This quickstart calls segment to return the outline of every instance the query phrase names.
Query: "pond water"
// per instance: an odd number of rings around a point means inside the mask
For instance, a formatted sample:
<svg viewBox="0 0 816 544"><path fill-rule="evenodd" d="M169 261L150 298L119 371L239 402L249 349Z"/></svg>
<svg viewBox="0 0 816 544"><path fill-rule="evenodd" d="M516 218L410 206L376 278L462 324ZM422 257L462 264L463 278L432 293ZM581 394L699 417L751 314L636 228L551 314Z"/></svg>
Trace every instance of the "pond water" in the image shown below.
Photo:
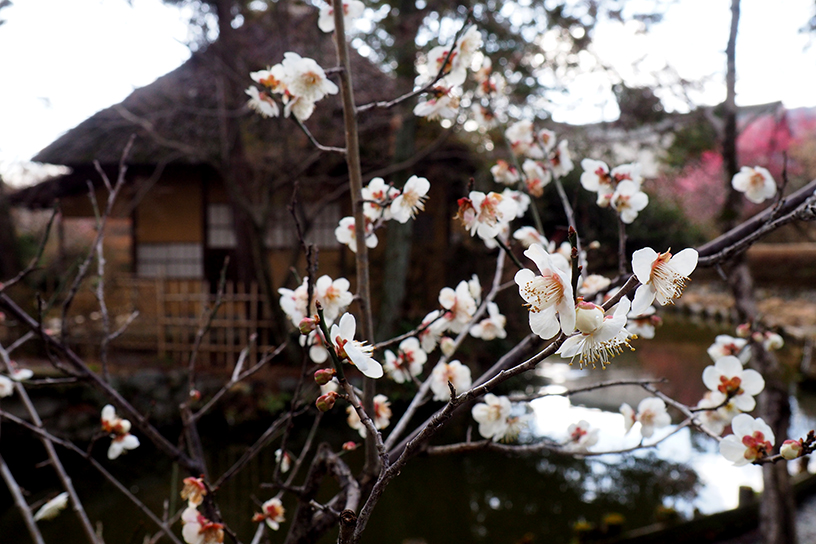
<svg viewBox="0 0 816 544"><path fill-rule="evenodd" d="M761 471L756 467L735 468L717 453L716 442L684 428L656 448L623 455L608 455L581 460L550 453L512 459L488 453L464 456L415 458L388 489L368 527L363 542L448 544L452 542L571 542L573 525L581 520L599 525L607 514L623 516L626 530L654 522L668 506L688 517L696 510L707 514L736 506L740 484L761 489ZM664 377L670 380L660 389L680 401L693 406L705 391L701 378L703 369L711 363L705 351L718 333L725 332L705 323L669 322L657 332L656 340L636 340L636 351L619 356L606 370L582 370L556 359L545 361L528 380L513 385L527 394L626 378ZM532 402L531 422L522 439L542 435L565 439L567 426L583 419L600 429L600 441L592 450L616 450L636 445L641 437L636 427L627 435L618 408L623 401L635 406L647 393L635 386L609 388L571 397L549 397ZM132 509L129 502L75 455L63 455L92 520L102 520L104 534L108 543L142 542L153 526ZM255 528L249 519L259 503L268 498L258 483L271 481L274 464L272 448L268 449L218 492L223 514L245 543L250 541ZM161 513L163 501L171 494L172 467L143 441L143 446L115 463L103 462L147 505ZM31 469L31 463L44 459L40 447L16 435L11 424L3 424L0 451L34 502L55 489L50 468ZM237 430L215 422L203 432L213 474L219 474L237 460L258 433L258 428ZM0 485L0 542L29 542L27 534L7 492ZM63 515L41 525L47 541L69 544L84 542L73 516ZM801 436L816 425L816 401L812 395L792 396L795 408L791 436ZM353 439L339 413L326 424L331 442ZM469 423L461 418L436 443L461 440ZM358 450L347 457L353 468L362 454ZM673 431L669 428L657 431L652 441ZM283 541L283 534L276 534L271 542ZM285 501L292 516L294 503ZM104 459L104 448L97 448Z"/></svg>

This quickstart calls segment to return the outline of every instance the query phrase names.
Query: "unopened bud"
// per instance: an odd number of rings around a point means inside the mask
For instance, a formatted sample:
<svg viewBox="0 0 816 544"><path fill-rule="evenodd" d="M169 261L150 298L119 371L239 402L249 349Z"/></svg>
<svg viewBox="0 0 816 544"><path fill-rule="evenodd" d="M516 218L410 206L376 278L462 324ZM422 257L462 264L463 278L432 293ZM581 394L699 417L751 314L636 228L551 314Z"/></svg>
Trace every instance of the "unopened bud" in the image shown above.
<svg viewBox="0 0 816 544"><path fill-rule="evenodd" d="M589 302L581 301L577 303L576 312L576 319L575 326L580 332L588 334L595 332L603 323L604 319L604 310L599 306Z"/></svg>
<svg viewBox="0 0 816 544"><path fill-rule="evenodd" d="M342 446L343 451L353 451L358 447L357 443L356 443L352 441L347 441L349 442L345 442Z"/></svg>
<svg viewBox="0 0 816 544"><path fill-rule="evenodd" d="M797 440L785 440L780 449L780 453L784 459L788 460L792 460L797 458L801 456L803 449L801 441Z"/></svg>
<svg viewBox="0 0 816 544"><path fill-rule="evenodd" d="M767 331L763 342L763 346L766 350L771 351L781 349L784 345L784 341L782 337L778 334L774 332Z"/></svg>
<svg viewBox="0 0 816 544"><path fill-rule="evenodd" d="M307 335L316 329L320 319L316 317L306 317L301 320L298 326L300 333L304 335Z"/></svg>
<svg viewBox="0 0 816 544"><path fill-rule="evenodd" d="M737 337L742 338L749 338L751 330L751 325L748 323L744 323L739 325L738 325L736 329L736 333Z"/></svg>
<svg viewBox="0 0 816 544"><path fill-rule="evenodd" d="M331 391L318 397L315 404L318 409L322 412L326 412L332 409L335 403L338 396L336 392Z"/></svg>
<svg viewBox="0 0 816 544"><path fill-rule="evenodd" d="M189 396L192 400L199 401L202 395L200 391L196 389L192 389L189 393Z"/></svg>
<svg viewBox="0 0 816 544"><path fill-rule="evenodd" d="M764 341L764 335L760 332L756 332L752 333L751 337L754 342L761 343Z"/></svg>
<svg viewBox="0 0 816 544"><path fill-rule="evenodd" d="M336 373L335 369L331 368L317 370L314 374L314 378L316 383L320 386L325 385L332 380Z"/></svg>

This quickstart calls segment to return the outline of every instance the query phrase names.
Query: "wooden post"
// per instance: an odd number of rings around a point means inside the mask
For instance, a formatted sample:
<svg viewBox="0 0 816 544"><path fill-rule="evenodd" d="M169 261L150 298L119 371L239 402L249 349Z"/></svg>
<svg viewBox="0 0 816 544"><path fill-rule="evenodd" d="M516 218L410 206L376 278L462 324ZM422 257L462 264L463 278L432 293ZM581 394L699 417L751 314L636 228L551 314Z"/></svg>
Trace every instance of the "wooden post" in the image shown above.
<svg viewBox="0 0 816 544"><path fill-rule="evenodd" d="M157 334L158 348L158 355L160 359L164 359L166 355L165 318L165 300L164 283L163 278L157 277L155 281L155 287L157 304L156 311Z"/></svg>

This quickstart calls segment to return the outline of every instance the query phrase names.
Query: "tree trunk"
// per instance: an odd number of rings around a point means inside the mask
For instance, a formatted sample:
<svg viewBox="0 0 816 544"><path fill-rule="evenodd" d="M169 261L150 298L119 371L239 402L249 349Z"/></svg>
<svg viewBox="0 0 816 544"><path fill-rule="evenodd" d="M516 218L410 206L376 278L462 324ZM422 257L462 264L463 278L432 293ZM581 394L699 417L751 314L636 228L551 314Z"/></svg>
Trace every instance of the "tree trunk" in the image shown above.
<svg viewBox="0 0 816 544"><path fill-rule="evenodd" d="M722 227L725 232L737 224L742 207L742 195L731 187L731 180L739 169L737 146L737 110L735 101L736 65L736 42L740 12L740 0L731 0L732 19L727 48L727 72L726 76L727 94L725 105L726 118L723 145L723 157L728 195L720 217ZM763 465L763 493L760 505L760 530L765 544L796 544L795 509L791 484L786 463ZM759 399L759 414L771 428L778 444L787 436L790 419L790 405L787 387L783 379L779 361L770 353L764 350L761 344L753 343L750 365L763 375L766 385ZM735 300L738 323L755 323L758 315L752 277L743 255L737 257L730 271L728 282Z"/></svg>
<svg viewBox="0 0 816 544"><path fill-rule="evenodd" d="M11 218L10 209L6 195L5 185L1 177L0 179L0 281L6 280L11 278L18 273L20 269L14 224Z"/></svg>
<svg viewBox="0 0 816 544"><path fill-rule="evenodd" d="M392 336L401 317L405 300L413 232L413 220L403 224L393 221L389 222L387 230L387 243L383 275L383 290L378 322L377 339L382 340ZM416 53L415 37L423 17L413 0L402 0L399 4L400 17L394 30L395 43L394 48L397 65L397 89L412 89L415 76L414 62ZM394 164L408 159L415 153L416 121L410 102L398 106L397 113L401 119L395 141ZM406 181L407 177L404 173L399 176L398 188Z"/></svg>

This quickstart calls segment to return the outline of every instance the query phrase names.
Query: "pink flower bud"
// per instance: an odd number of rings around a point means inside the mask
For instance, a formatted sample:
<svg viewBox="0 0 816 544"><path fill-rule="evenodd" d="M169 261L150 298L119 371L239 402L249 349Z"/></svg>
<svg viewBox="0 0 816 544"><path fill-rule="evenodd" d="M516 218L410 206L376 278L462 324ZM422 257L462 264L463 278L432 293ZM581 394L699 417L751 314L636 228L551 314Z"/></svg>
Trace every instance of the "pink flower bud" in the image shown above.
<svg viewBox="0 0 816 544"><path fill-rule="evenodd" d="M315 404L318 409L322 412L326 412L332 409L335 403L338 396L336 392L331 391L327 393L318 397Z"/></svg>
<svg viewBox="0 0 816 544"><path fill-rule="evenodd" d="M343 451L353 451L358 447L357 443L356 443L352 441L347 441L349 442L345 442L342 446Z"/></svg>
<svg viewBox="0 0 816 544"><path fill-rule="evenodd" d="M200 391L196 389L190 390L189 395L191 399L196 401L200 400L200 399L202 395Z"/></svg>
<svg viewBox="0 0 816 544"><path fill-rule="evenodd" d="M749 338L751 331L751 325L748 323L745 323L738 325L736 329L736 333L737 337L742 338Z"/></svg>
<svg viewBox="0 0 816 544"><path fill-rule="evenodd" d="M331 368L317 370L314 374L315 381L319 386L323 386L332 380L336 373L335 369Z"/></svg>
<svg viewBox="0 0 816 544"><path fill-rule="evenodd" d="M780 455L787 460L792 460L797 458L801 456L803 449L802 444L800 440L785 440L780 449Z"/></svg>
<svg viewBox="0 0 816 544"><path fill-rule="evenodd" d="M752 333L751 337L753 341L759 343L763 342L764 338L764 335L760 332L755 332L753 333Z"/></svg>
<svg viewBox="0 0 816 544"><path fill-rule="evenodd" d="M307 335L316 329L319 319L316 315L315 317L305 317L299 322L298 328L301 334Z"/></svg>

